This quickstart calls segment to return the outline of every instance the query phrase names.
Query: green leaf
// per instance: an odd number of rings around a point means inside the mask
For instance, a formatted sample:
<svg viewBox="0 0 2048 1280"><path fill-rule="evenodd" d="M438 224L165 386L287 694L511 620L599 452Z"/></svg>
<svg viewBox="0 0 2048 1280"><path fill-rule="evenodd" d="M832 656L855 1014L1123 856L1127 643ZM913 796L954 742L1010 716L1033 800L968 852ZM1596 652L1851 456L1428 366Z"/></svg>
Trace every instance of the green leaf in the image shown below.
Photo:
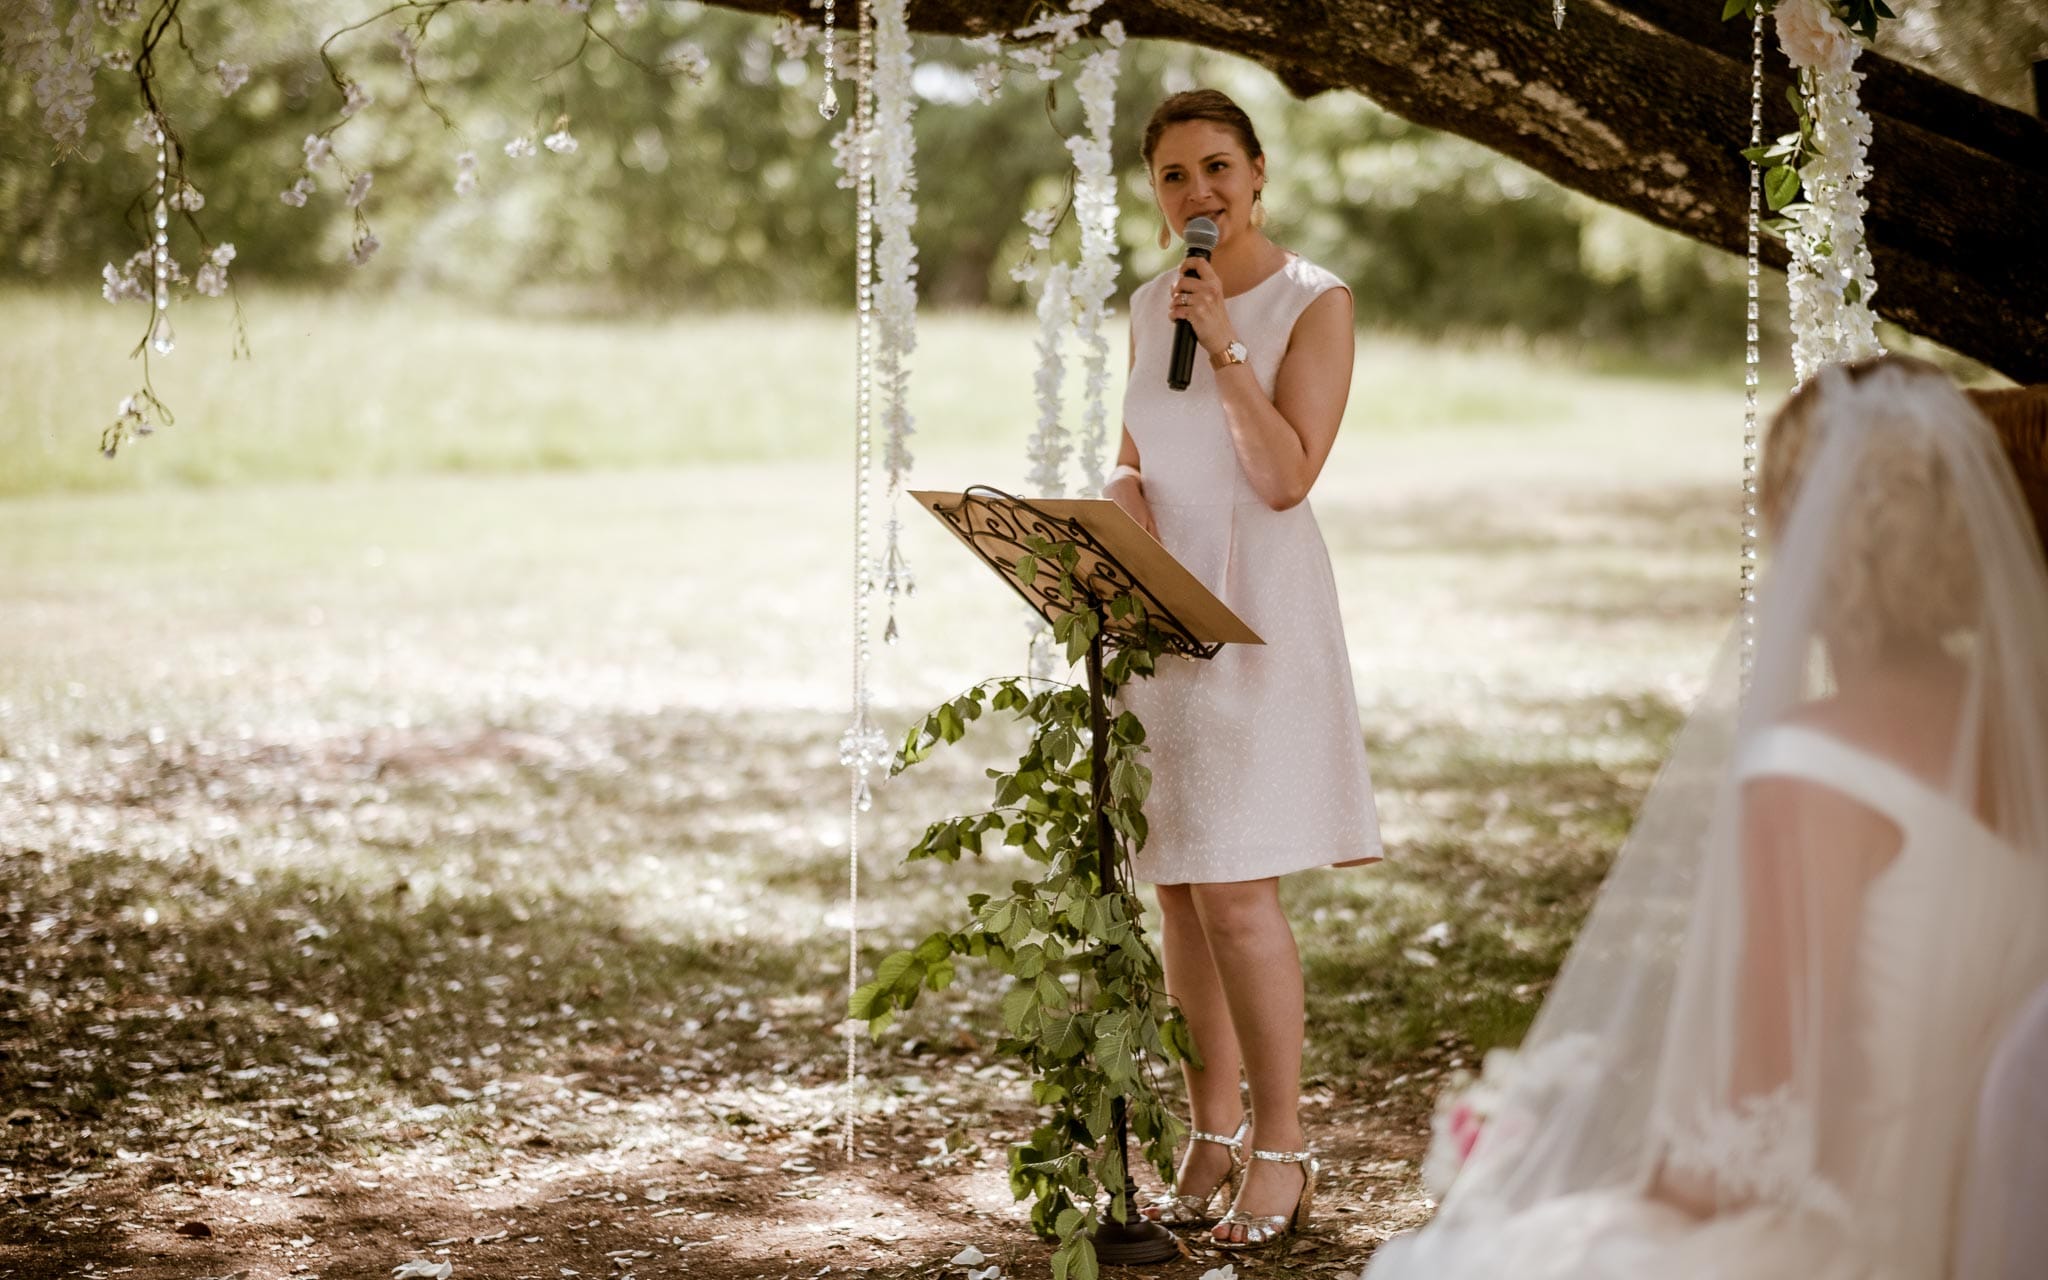
<svg viewBox="0 0 2048 1280"><path fill-rule="evenodd" d="M1019 558L1015 564L1013 572L1019 584L1028 589L1033 588L1037 577L1038 561L1035 555L1027 553Z"/></svg>
<svg viewBox="0 0 2048 1280"><path fill-rule="evenodd" d="M1797 198L1801 189L1800 179L1797 171L1786 165L1780 165L1769 170L1764 177L1764 191L1769 208L1774 211L1780 210Z"/></svg>
<svg viewBox="0 0 2048 1280"><path fill-rule="evenodd" d="M848 1000L848 1016L853 1019L868 1020L875 1016L877 1009L877 1002L892 984L884 984L878 981L871 981L860 986Z"/></svg>
<svg viewBox="0 0 2048 1280"><path fill-rule="evenodd" d="M1001 1012L1004 1026L1009 1033L1016 1036L1024 1036L1026 1028L1039 1012L1039 1001L1035 987L1028 984L1020 984L1009 991L1003 999Z"/></svg>
<svg viewBox="0 0 2048 1280"><path fill-rule="evenodd" d="M923 966L913 953L903 950L886 957L877 968L874 983L886 990L894 990L915 970L921 972Z"/></svg>
<svg viewBox="0 0 2048 1280"><path fill-rule="evenodd" d="M1750 0L1727 0L1721 16L1724 22L1738 15L1746 13Z"/></svg>

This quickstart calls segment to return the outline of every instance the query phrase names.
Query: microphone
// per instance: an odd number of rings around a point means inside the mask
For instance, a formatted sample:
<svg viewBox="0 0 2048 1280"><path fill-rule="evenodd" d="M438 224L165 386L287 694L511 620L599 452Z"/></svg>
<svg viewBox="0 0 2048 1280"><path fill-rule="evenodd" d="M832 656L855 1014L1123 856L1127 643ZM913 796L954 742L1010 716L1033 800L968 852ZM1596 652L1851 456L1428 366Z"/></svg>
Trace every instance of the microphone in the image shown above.
<svg viewBox="0 0 2048 1280"><path fill-rule="evenodd" d="M1183 392L1190 385L1198 342L1191 323L1184 318L1174 321L1174 336L1168 380L1169 389ZM1189 220L1184 230L1186 256L1209 260L1219 237L1218 227L1210 218L1198 216ZM1196 272L1190 270L1183 272L1183 278L1195 277Z"/></svg>

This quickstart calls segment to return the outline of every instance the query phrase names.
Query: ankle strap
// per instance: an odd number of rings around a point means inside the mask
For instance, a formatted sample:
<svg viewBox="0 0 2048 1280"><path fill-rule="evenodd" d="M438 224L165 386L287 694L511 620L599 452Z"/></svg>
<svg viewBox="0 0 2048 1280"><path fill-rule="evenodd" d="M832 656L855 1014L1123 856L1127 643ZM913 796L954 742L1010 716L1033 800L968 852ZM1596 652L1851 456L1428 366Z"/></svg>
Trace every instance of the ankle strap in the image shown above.
<svg viewBox="0 0 2048 1280"><path fill-rule="evenodd" d="M1275 1162L1306 1164L1312 1159L1312 1152L1306 1149L1293 1152L1253 1149L1252 1158Z"/></svg>
<svg viewBox="0 0 2048 1280"><path fill-rule="evenodd" d="M1240 1123L1233 1135L1225 1136L1214 1133L1196 1130L1191 1130L1189 1135L1192 1140L1204 1141L1236 1151L1240 1149L1249 1131L1251 1122L1247 1115Z"/></svg>

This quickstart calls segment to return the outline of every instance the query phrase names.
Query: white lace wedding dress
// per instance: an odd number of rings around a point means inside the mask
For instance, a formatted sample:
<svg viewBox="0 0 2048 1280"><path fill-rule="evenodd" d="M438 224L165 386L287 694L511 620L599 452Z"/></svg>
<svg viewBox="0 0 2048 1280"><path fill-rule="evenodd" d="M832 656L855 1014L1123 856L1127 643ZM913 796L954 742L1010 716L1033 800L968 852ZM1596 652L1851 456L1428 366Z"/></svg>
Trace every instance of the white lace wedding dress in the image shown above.
<svg viewBox="0 0 2048 1280"><path fill-rule="evenodd" d="M1759 1205L1699 1218L1638 1188L1569 1193L1507 1215L1465 1214L1469 1227L1398 1239L1383 1247L1367 1280L1389 1273L1443 1280L1838 1280L1946 1276L1958 1185L1973 1122L1977 1083L2003 1028L2003 1016L2033 987L2044 968L2043 867L1987 830L1977 818L1899 766L1809 728L1782 726L1756 736L1739 767L1742 777L1795 776L1833 789L1892 820L1904 837L1897 857L1872 885L1863 907L1853 999L1863 1008L1860 1096L1840 1107L1843 1131L1817 1144L1816 1116L1783 1094L1754 1098L1663 1135L1669 1165ZM1893 1204L1903 1211L1887 1223L1851 1222L1849 1205ZM1597 1067L1584 1082L1597 1089Z"/></svg>

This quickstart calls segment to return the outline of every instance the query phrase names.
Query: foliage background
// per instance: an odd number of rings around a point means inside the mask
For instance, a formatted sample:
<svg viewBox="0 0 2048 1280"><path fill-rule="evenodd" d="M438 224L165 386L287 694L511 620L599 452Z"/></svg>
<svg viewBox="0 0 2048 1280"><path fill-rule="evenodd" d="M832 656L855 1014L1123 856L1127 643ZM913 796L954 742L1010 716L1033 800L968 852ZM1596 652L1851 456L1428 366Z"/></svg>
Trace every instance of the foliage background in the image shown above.
<svg viewBox="0 0 2048 1280"><path fill-rule="evenodd" d="M379 175L368 208L386 248L367 276L379 288L430 288L600 311L844 306L852 265L852 234L829 143L834 129L813 111L818 57L794 62L776 48L770 23L693 4L666 4L621 34L621 45L650 64L683 39L702 47L710 63L702 82L648 75L599 47L571 66L578 30L563 14L462 5L438 24L420 66L461 132L453 132L410 90L386 24L342 40L335 52L378 101L336 135L343 157ZM1118 154L1124 161L1125 290L1165 266L1137 146L1146 113L1167 91L1210 83L1236 94L1259 123L1270 159L1275 235L1351 280L1364 322L1423 334L1504 329L1697 351L1726 336L1725 318L1740 306L1738 263L1573 194L1474 144L1412 126L1350 93L1297 102L1261 69L1190 47L1133 43L1119 95ZM251 85L229 99L182 59L167 59L174 105L214 236L236 242L239 278L338 284L350 226L335 181L304 210L275 199L300 164L300 140L332 120L340 99L312 51L342 9L187 0L192 45L253 67ZM926 305L1020 307L1025 301L1008 271L1026 250L1022 213L1063 197L1063 136L1079 119L1073 98L1014 75L993 105L973 100L970 55L950 39L919 42L920 262ZM128 226L147 170L128 81L104 70L87 151L51 166L29 84L0 86L0 278L84 284L140 241ZM582 144L575 156L508 161L501 146L514 135L543 133L564 113ZM483 192L469 200L452 196L454 156L468 148L483 159Z"/></svg>

